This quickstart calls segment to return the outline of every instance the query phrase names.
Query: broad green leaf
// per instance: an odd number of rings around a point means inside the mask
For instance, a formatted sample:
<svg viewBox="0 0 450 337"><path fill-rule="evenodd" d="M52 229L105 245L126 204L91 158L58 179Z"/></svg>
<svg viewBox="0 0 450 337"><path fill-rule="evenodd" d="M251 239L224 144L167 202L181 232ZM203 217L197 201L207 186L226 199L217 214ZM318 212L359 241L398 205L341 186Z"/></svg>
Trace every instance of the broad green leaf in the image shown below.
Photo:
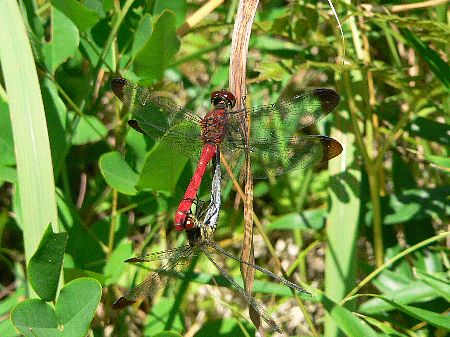
<svg viewBox="0 0 450 337"><path fill-rule="evenodd" d="M171 63L175 55L178 51L180 47L180 42L176 34L176 21L174 13L169 11L164 11L157 19L154 25L153 32L145 45L135 57L134 68L135 73L147 82L153 82L162 78L165 70Z"/></svg>
<svg viewBox="0 0 450 337"><path fill-rule="evenodd" d="M44 56L44 61L50 73L54 74L57 68L70 57L74 56L77 51L79 43L79 33L77 28L67 16L57 9L53 7L51 38L51 40L43 45L42 52Z"/></svg>
<svg viewBox="0 0 450 337"><path fill-rule="evenodd" d="M431 287L421 282L412 282L406 285L402 288L397 289L389 295L391 299L397 303L403 304L416 303L421 303L430 301L438 297L438 295L435 290ZM361 304L358 311L365 314L377 314L386 312L394 309L394 307L381 299L377 298L374 298Z"/></svg>
<svg viewBox="0 0 450 337"><path fill-rule="evenodd" d="M119 152L113 151L102 155L99 161L100 170L107 183L113 188L117 189L119 192L130 195L134 195L138 193L135 187L139 179L139 175L134 172Z"/></svg>
<svg viewBox="0 0 450 337"><path fill-rule="evenodd" d="M148 14L145 14L142 18L136 30L134 37L132 48L132 56L134 57L138 54L148 41L152 33L153 29L153 21L152 17Z"/></svg>
<svg viewBox="0 0 450 337"><path fill-rule="evenodd" d="M74 136L72 140L72 144L77 145L81 145L98 141L105 138L108 132L107 128L103 124L97 117L93 116L87 116L85 115L80 118L80 122L79 122Z"/></svg>
<svg viewBox="0 0 450 337"><path fill-rule="evenodd" d="M401 337L408 337L408 336L399 332L393 328L387 323L381 322L375 319L368 316L363 316L363 317L367 322L376 327L387 335L385 336L394 337L394 336Z"/></svg>
<svg viewBox="0 0 450 337"><path fill-rule="evenodd" d="M432 325L446 330L450 330L450 319L449 314L438 313L423 309L411 306L400 304L387 298L381 296L380 298L390 304L394 307L415 318L419 320L427 322Z"/></svg>
<svg viewBox="0 0 450 337"><path fill-rule="evenodd" d="M311 210L307 210L300 213L292 213L284 215L271 222L270 224L266 226L266 230L282 230L305 229L310 229L319 230L323 228L326 214L327 213L325 209L313 209Z"/></svg>
<svg viewBox="0 0 450 337"><path fill-rule="evenodd" d="M327 247L325 261L325 283L324 298L326 302L325 306L332 306L331 301L338 303L354 286L357 272L356 266L357 258L359 226L360 222L360 211L362 203L361 197L363 193L362 180L362 173L358 161L355 157L358 151L354 134L350 124L351 117L347 111L340 111L339 117L335 117L335 124L339 126L339 130L332 128L331 137L335 136L346 150L335 159L329 162L330 179L328 188L330 209L326 222ZM325 317L325 333L326 337L342 336L341 330L348 333L343 327L351 323L353 316L348 316L349 310L354 310L354 302L338 308L348 318L341 321L338 313L330 312L330 308L327 308L328 313ZM354 324L359 324L359 320Z"/></svg>
<svg viewBox="0 0 450 337"><path fill-rule="evenodd" d="M18 304L13 310L11 314L11 319L16 329L20 331L24 336L31 337L57 337L62 335L60 330L58 328L58 319L52 307L44 301L39 299L28 299Z"/></svg>
<svg viewBox="0 0 450 337"><path fill-rule="evenodd" d="M34 255L31 257L28 268L30 283L40 298L46 301L52 301L55 299L63 261L65 246L67 239L67 233L53 233L50 223Z"/></svg>
<svg viewBox="0 0 450 337"><path fill-rule="evenodd" d="M16 164L14 149L14 143L11 122L9 115L9 110L8 103L0 95L0 154L0 164L8 166Z"/></svg>
<svg viewBox="0 0 450 337"><path fill-rule="evenodd" d="M11 320L16 328L25 336L36 337L84 337L98 305L101 297L101 285L96 281L89 278L81 278L70 282L62 288L55 306L55 310L48 304L39 299L28 299L18 304L14 309L11 315Z"/></svg>
<svg viewBox="0 0 450 337"><path fill-rule="evenodd" d="M158 15L162 13L166 10L170 10L175 14L176 18L176 23L177 27L184 23L186 18L186 9L187 5L185 1L173 0L155 0L153 7L153 14Z"/></svg>
<svg viewBox="0 0 450 337"><path fill-rule="evenodd" d="M434 188L429 188L406 190L399 194L394 194L381 198L382 213L385 215L384 222L387 225L410 222L438 217L443 217L450 211L445 206L446 197L450 194L450 188L448 185L444 185ZM365 214L366 219L366 223L371 223L372 212L370 211Z"/></svg>
<svg viewBox="0 0 450 337"><path fill-rule="evenodd" d="M45 115L33 53L28 38L28 34L17 1L8 1L3 3L0 12L0 60L9 103L11 123L13 130L18 179L18 191L14 194L20 194L20 198L16 198L15 201L20 200L20 205L16 205L19 212L18 218L23 230L24 248L27 263L38 247L39 242L50 222L57 232L59 228L55 194L55 188L51 155ZM34 291L31 291L30 297L35 297Z"/></svg>
<svg viewBox="0 0 450 337"><path fill-rule="evenodd" d="M450 284L449 280L448 275L443 275L439 277L425 273L417 268L416 272L418 275L420 280L426 284L434 289L442 297L448 302L450 302Z"/></svg>
<svg viewBox="0 0 450 337"><path fill-rule="evenodd" d="M175 150L164 142L161 142L156 144L149 154L142 170L137 187L140 189L148 189L166 191L170 192L174 191L182 171L188 160L186 157L177 154Z"/></svg>
<svg viewBox="0 0 450 337"><path fill-rule="evenodd" d="M367 323L356 316L348 309L336 303L329 298L323 294L319 294L319 298L324 307L328 314L335 323L340 330L345 333L345 336L352 337L362 337L360 336L369 337L378 337L378 335Z"/></svg>
<svg viewBox="0 0 450 337"><path fill-rule="evenodd" d="M444 85L450 91L450 66L443 60L441 58L437 52L427 46L421 39L416 36L410 31L407 29L403 29L403 34L407 41L419 54L427 63L432 71L436 76Z"/></svg>
<svg viewBox="0 0 450 337"><path fill-rule="evenodd" d="M63 335L68 337L85 336L90 323L94 316L97 307L100 301L102 292L101 286L96 280L88 278L81 278L70 282L62 288L55 306L55 311L58 318L58 323L64 327L64 331Z"/></svg>
<svg viewBox="0 0 450 337"><path fill-rule="evenodd" d="M52 5L63 13L77 26L79 30L85 32L91 28L100 21L100 19L104 17L105 14L101 11L90 8L76 0L51 0Z"/></svg>
<svg viewBox="0 0 450 337"><path fill-rule="evenodd" d="M125 159L129 163L133 170L137 172L141 172L146 160L149 151L152 147L154 145L154 141L150 138L141 133L138 132L131 128L127 131Z"/></svg>
<svg viewBox="0 0 450 337"><path fill-rule="evenodd" d="M115 248L104 269L104 274L106 279L105 284L107 286L117 283L118 280L124 271L124 261L132 256L133 250L131 242L127 241L123 241Z"/></svg>

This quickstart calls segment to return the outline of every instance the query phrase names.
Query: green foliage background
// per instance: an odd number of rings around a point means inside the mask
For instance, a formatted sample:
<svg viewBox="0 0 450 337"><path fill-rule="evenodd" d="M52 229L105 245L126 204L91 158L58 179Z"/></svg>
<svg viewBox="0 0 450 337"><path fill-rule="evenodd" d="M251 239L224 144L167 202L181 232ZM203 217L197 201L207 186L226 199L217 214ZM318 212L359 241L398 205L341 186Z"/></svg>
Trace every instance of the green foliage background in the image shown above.
<svg viewBox="0 0 450 337"><path fill-rule="evenodd" d="M0 336L16 336L16 329L30 336L177 336L189 333L198 336L236 336L255 335L239 295L202 259L194 259L186 278L176 279L155 297L121 312L111 311L111 305L121 294L147 276L147 271L122 262L132 256L179 246L187 239L173 228L173 214L194 170L191 162L172 149L145 137L126 126L128 117L110 90L109 80L120 76L163 93L192 110L207 111L211 91L227 87L231 34L238 1L222 3L192 28L186 29L185 20L202 5L198 1L31 0L21 1L5 0L1 26L0 147ZM321 1L261 1L252 32L248 62L248 102L253 105L267 104L310 87L333 87L341 94L341 102L334 114L311 129L309 133L330 135L341 142L345 151L327 165L312 170L291 172L275 180L255 181L255 211L262 223L255 235L255 262L280 274L278 257L288 277L307 285L314 296L295 298L287 288L257 274L254 291L287 335L342 336L444 336L449 329L448 308L450 290L448 273L449 159L450 125L449 11L447 2L373 1L369 7L345 0L333 3L342 22L344 43L328 5ZM230 186L223 192L223 206L215 240L238 256L243 236L242 208ZM241 280L238 264L221 261L237 280ZM200 199L208 200L210 181L208 176L200 191ZM44 299L32 299L17 305L27 295ZM28 279L24 266L29 263Z"/></svg>

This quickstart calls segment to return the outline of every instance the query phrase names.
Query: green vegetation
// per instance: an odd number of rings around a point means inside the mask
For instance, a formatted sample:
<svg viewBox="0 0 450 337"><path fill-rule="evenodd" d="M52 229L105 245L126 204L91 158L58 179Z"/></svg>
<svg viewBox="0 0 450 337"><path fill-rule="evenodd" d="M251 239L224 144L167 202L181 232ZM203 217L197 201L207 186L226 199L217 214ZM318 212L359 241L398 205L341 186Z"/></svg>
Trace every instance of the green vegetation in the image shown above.
<svg viewBox="0 0 450 337"><path fill-rule="evenodd" d="M133 256L185 245L185 234L174 231L174 214L192 175L195 163L173 148L142 135L128 126L129 116L111 90L109 80L118 76L147 87L194 111L208 111L210 92L227 87L231 39L238 1L225 2L207 12L190 28L187 19L201 7L198 1L156 0L3 0L0 15L0 276L0 336L52 336L252 336L255 332L242 299L204 257L197 258L154 297L118 312L111 309L113 302L158 266L157 262L141 268L122 262ZM261 1L253 27L248 58L246 103L257 107L293 96L306 88L329 87L338 91L342 100L333 113L305 131L337 138L344 148L342 155L314 169L293 171L279 177L254 181L254 208L257 218L254 241L256 263L281 275L279 260L288 278L305 286L313 295L295 295L287 288L256 272L253 292L288 336L444 336L450 328L448 313L450 294L448 249L450 201L450 122L449 9L447 1L372 1L370 6L344 0L334 2L343 27L343 37L328 5L322 1ZM239 256L243 237L242 203L229 183L222 192L223 203L215 239L229 252ZM221 258L218 262L242 285L239 264ZM211 175L204 178L199 194L200 199L209 200ZM267 335L276 335L263 323Z"/></svg>

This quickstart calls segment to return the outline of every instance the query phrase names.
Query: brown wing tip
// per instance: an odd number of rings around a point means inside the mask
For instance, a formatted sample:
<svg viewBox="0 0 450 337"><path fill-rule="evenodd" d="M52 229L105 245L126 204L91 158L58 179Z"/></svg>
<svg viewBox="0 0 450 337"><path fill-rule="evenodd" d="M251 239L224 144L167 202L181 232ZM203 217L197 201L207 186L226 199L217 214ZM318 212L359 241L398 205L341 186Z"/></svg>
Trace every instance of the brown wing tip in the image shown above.
<svg viewBox="0 0 450 337"><path fill-rule="evenodd" d="M134 258L130 258L124 261L124 262L131 263L141 262L145 262L147 261L143 259L138 257L132 257Z"/></svg>
<svg viewBox="0 0 450 337"><path fill-rule="evenodd" d="M113 304L112 308L116 310L123 309L123 308L136 302L137 301L131 301L125 298L126 297L121 297Z"/></svg>
<svg viewBox="0 0 450 337"><path fill-rule="evenodd" d="M140 127L138 121L136 120L129 120L128 122L129 126L136 130L137 131L143 134L145 134L144 130Z"/></svg>
<svg viewBox="0 0 450 337"><path fill-rule="evenodd" d="M330 138L329 137L330 140L326 149L326 158L329 160L339 155L343 151L343 147L342 146L337 140Z"/></svg>
<svg viewBox="0 0 450 337"><path fill-rule="evenodd" d="M115 78L111 80L111 87L115 95L121 100L123 100L123 90L124 86L128 83L127 80L126 80L122 78Z"/></svg>
<svg viewBox="0 0 450 337"><path fill-rule="evenodd" d="M340 101L340 97L338 93L331 89L323 88L319 88L321 89L316 89L315 88L314 93L319 100L320 100L322 107L323 110L328 113L332 111L338 105Z"/></svg>

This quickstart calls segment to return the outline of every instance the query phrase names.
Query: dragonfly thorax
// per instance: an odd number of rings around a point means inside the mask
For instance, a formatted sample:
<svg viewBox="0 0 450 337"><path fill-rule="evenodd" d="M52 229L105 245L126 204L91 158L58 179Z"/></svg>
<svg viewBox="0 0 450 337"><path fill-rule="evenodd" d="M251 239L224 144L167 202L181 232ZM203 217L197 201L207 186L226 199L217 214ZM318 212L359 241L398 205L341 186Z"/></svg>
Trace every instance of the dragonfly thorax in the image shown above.
<svg viewBox="0 0 450 337"><path fill-rule="evenodd" d="M223 141L226 135L228 129L229 121L228 113L226 109L217 109L209 111L206 115L201 122L201 130L202 128L201 137L202 140L205 144L206 142L219 144Z"/></svg>

